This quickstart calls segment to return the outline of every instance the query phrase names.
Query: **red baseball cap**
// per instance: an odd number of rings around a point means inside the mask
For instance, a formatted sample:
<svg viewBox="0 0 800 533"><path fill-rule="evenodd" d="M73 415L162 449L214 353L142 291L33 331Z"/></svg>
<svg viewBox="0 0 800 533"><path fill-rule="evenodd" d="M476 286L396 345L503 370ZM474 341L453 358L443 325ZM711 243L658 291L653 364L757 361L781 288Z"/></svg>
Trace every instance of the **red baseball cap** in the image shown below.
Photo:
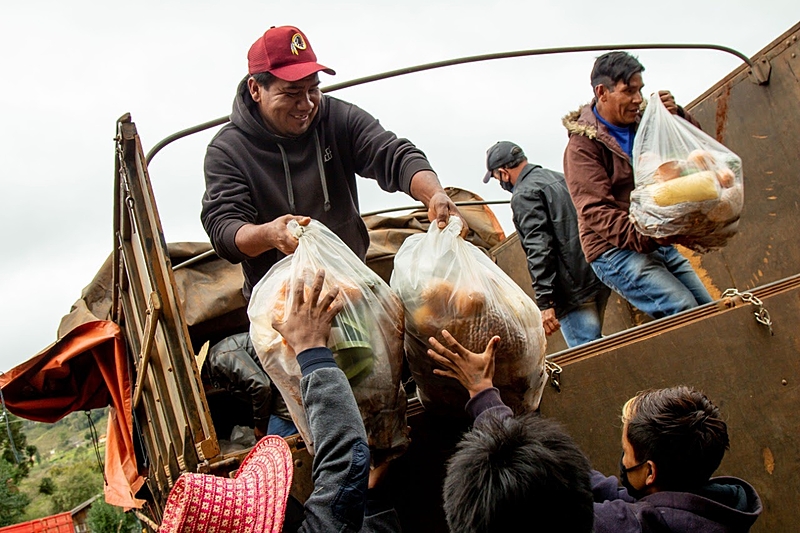
<svg viewBox="0 0 800 533"><path fill-rule="evenodd" d="M318 63L316 56L310 44L305 36L298 28L291 26L273 27L266 31L251 47L248 53L248 70L250 75L268 72L280 79L287 81L296 81L317 72L322 71L334 76L335 71Z"/></svg>

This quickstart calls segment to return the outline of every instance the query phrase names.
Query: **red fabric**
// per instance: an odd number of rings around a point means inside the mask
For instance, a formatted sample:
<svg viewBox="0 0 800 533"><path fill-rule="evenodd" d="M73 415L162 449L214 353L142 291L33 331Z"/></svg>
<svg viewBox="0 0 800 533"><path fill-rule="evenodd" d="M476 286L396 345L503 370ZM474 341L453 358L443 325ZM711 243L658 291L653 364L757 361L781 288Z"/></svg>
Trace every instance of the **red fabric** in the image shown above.
<svg viewBox="0 0 800 533"><path fill-rule="evenodd" d="M294 26L282 26L269 28L251 47L248 53L248 70L250 75L266 72L270 72L278 78L287 81L297 81L316 72L323 71L331 75L336 74L333 70L318 63L316 56L309 43L302 32Z"/></svg>
<svg viewBox="0 0 800 533"><path fill-rule="evenodd" d="M95 321L80 325L37 355L0 376L0 384L8 410L18 416L31 420L52 423L75 411L82 411L110 406L105 459L105 473L106 477L105 498L108 503L129 509L142 507L143 501L133 497L144 482L137 469L132 437L131 385L129 380L125 345L120 328L111 321Z"/></svg>

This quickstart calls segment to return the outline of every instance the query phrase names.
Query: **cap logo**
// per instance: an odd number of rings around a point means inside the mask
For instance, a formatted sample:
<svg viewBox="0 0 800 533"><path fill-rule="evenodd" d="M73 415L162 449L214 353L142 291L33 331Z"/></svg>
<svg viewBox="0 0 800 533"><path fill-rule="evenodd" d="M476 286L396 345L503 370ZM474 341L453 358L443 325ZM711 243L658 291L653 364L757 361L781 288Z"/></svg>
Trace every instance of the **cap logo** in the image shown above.
<svg viewBox="0 0 800 533"><path fill-rule="evenodd" d="M291 43L291 51L293 55L299 55L298 50L306 50L307 45L303 37L300 33L296 33L292 36Z"/></svg>

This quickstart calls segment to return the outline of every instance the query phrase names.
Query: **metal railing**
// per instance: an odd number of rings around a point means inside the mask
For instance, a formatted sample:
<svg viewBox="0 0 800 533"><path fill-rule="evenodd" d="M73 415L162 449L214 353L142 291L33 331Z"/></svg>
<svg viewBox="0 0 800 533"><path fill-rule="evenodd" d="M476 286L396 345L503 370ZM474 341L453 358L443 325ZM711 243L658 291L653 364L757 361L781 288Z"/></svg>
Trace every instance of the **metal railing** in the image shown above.
<svg viewBox="0 0 800 533"><path fill-rule="evenodd" d="M754 62L744 54L726 46L711 44L666 43L668 44L629 44L574 46L513 51L462 57L402 68L359 78L332 85L322 88L322 92L327 93L368 83L413 73L456 65L500 59L579 52L619 50L661 49L685 49L716 50L731 54L743 60L751 69L751 73L758 84L763 85L768 83L768 72L763 69L760 64ZM152 147L145 158L149 165L155 155L170 143L182 138L226 123L230 120L230 116L223 116L179 131L165 138Z"/></svg>

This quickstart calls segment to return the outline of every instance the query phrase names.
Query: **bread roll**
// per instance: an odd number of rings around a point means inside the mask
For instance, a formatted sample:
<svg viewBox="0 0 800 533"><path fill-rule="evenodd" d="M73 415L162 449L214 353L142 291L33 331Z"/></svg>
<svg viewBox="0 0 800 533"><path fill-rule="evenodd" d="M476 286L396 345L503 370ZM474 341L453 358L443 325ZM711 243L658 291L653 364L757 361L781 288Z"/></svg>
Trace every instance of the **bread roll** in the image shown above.
<svg viewBox="0 0 800 533"><path fill-rule="evenodd" d="M654 181L659 183L669 181L680 177L683 171L683 165L678 161L668 161L659 165L653 177Z"/></svg>
<svg viewBox="0 0 800 533"><path fill-rule="evenodd" d="M687 157L687 162L695 167L699 170L713 170L717 165L716 160L712 154L705 150L698 149L689 153Z"/></svg>

